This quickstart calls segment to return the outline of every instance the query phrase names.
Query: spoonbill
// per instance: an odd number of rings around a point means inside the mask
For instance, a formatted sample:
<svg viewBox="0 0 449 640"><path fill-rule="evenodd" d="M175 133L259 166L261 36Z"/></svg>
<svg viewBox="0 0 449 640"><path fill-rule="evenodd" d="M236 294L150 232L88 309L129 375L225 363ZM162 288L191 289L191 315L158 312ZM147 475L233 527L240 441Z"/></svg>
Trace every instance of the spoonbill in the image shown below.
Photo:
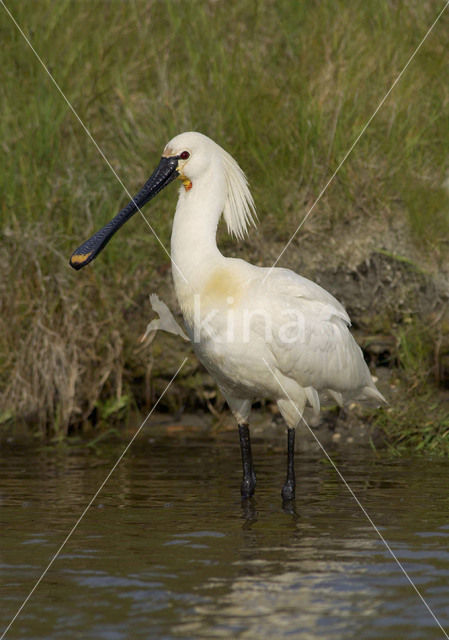
<svg viewBox="0 0 449 640"><path fill-rule="evenodd" d="M222 213L229 232L237 238L242 239L256 220L255 208L245 175L235 160L221 147L205 135L195 132L186 132L175 137L166 145L158 166L140 191L111 221L74 251L70 259L72 268L80 269L93 260L120 227L138 210L177 177L182 181L172 229L171 255L174 286L189 338L199 359L218 384L237 422L239 433L243 471L241 496L248 499L255 491L256 479L251 450L249 419L252 404L258 398L274 399L287 426L287 475L281 494L285 501L295 497L294 447L295 432L307 403L317 415L320 410L319 392L327 391L339 405L353 397L370 398L380 403L386 402L376 387L359 347L349 331L350 320L344 308L331 294L315 283L285 268L262 268L240 259L224 257L215 243L217 226Z"/></svg>

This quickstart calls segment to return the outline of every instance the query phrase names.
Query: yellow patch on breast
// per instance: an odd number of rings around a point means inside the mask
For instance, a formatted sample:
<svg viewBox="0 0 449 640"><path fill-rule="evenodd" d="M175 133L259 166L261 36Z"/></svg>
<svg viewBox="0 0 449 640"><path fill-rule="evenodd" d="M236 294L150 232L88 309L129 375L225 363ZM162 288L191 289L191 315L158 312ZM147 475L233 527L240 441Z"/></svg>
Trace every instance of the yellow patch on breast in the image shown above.
<svg viewBox="0 0 449 640"><path fill-rule="evenodd" d="M227 307L231 307L239 301L243 292L244 281L233 273L230 269L224 268L218 268L213 271L200 293L201 297L201 302L205 304L219 304Z"/></svg>

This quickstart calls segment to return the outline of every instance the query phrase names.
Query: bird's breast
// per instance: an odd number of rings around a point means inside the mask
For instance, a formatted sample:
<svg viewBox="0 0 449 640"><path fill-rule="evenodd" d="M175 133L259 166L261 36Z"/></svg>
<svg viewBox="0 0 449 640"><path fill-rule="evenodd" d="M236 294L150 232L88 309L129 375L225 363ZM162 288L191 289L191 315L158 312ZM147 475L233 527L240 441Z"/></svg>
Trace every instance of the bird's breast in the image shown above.
<svg viewBox="0 0 449 640"><path fill-rule="evenodd" d="M199 292L200 299L205 307L213 307L214 305L220 310L237 306L241 301L244 284L244 280L227 268L216 268L205 281Z"/></svg>
<svg viewBox="0 0 449 640"><path fill-rule="evenodd" d="M185 282L178 278L175 284L178 300L186 322L191 327L206 317L211 321L214 317L214 324L221 325L224 319L230 313L237 313L245 303L245 280L226 267L215 267L207 274L207 267L198 270L198 276Z"/></svg>

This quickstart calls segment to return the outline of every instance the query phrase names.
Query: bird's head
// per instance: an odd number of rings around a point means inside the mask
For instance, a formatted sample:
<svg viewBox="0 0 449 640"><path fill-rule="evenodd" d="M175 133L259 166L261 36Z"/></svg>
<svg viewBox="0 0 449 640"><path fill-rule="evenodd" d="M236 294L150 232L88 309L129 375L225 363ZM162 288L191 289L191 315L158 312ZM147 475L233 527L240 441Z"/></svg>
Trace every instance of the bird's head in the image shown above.
<svg viewBox="0 0 449 640"><path fill-rule="evenodd" d="M205 147L209 143L214 146L213 141L201 134L193 132L177 135L166 146L158 166L142 188L126 206L107 224L76 249L70 259L70 264L74 269L79 270L88 264L99 254L119 228L133 215L139 210L165 187L176 178L181 178L187 191L191 188L193 179L203 171L207 162L207 151Z"/></svg>
<svg viewBox="0 0 449 640"><path fill-rule="evenodd" d="M192 187L193 182L205 174L212 163L214 158L219 156L218 150L221 148L206 136L197 132L187 132L174 137L166 146L163 153L163 158L178 158L177 169L179 176L182 180L186 189L188 190Z"/></svg>
<svg viewBox="0 0 449 640"><path fill-rule="evenodd" d="M219 166L224 173L226 195L223 213L230 232L239 237L243 237L248 225L254 221L254 205L244 174L233 158L210 138L197 132L186 132L175 137L167 144L157 167L140 191L134 197L112 220L76 249L70 259L70 264L74 269L78 270L90 263L101 251L121 226L174 179L180 178L186 191L190 191L198 179L205 176L211 168Z"/></svg>

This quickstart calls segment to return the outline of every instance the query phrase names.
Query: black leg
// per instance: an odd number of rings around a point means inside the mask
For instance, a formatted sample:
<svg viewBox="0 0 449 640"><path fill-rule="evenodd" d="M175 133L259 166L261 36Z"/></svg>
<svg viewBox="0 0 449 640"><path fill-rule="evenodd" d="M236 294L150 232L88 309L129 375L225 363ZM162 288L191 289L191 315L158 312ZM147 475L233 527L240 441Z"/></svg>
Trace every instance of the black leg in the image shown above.
<svg viewBox="0 0 449 640"><path fill-rule="evenodd" d="M247 424L242 424L238 426L239 432L241 452L243 471L243 477L241 485L241 494L243 498L249 498L254 494L256 483L256 477L253 466L249 429Z"/></svg>
<svg viewBox="0 0 449 640"><path fill-rule="evenodd" d="M282 489L281 495L284 501L294 500L295 496L295 488L296 484L295 480L294 461L295 433L295 428L288 428L288 451L287 474L286 481Z"/></svg>

